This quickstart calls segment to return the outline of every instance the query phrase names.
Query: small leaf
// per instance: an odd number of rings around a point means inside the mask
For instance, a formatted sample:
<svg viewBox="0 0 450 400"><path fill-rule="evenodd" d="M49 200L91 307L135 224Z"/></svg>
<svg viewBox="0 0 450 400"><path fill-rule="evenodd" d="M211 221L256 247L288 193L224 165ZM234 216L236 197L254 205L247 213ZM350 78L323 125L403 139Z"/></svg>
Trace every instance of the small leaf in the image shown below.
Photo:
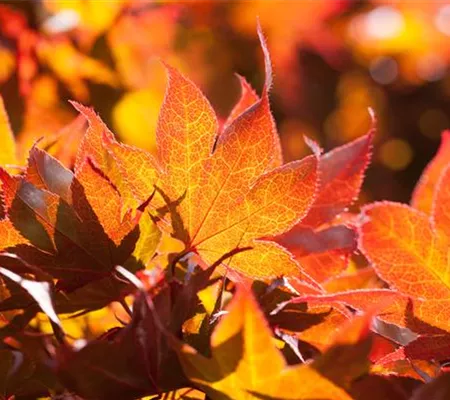
<svg viewBox="0 0 450 400"><path fill-rule="evenodd" d="M48 316L51 321L62 329L60 320L55 311L53 306L50 289L50 284L47 282L38 282L25 279L11 271L8 270L0 266L0 273L7 277L19 285L29 293L37 303L43 312Z"/></svg>
<svg viewBox="0 0 450 400"><path fill-rule="evenodd" d="M370 162L372 149L372 143L376 128L374 120L373 124L368 134L340 147L336 148L320 157L319 166L319 184L317 197L307 216L302 220L301 225L308 227L315 228L322 224L329 222L354 202L358 195L364 178L365 171Z"/></svg>
<svg viewBox="0 0 450 400"><path fill-rule="evenodd" d="M71 203L70 188L73 178L73 173L62 165L58 160L54 158L44 151L37 148L38 147L33 147L29 155L25 179L36 187L56 194L69 203Z"/></svg>

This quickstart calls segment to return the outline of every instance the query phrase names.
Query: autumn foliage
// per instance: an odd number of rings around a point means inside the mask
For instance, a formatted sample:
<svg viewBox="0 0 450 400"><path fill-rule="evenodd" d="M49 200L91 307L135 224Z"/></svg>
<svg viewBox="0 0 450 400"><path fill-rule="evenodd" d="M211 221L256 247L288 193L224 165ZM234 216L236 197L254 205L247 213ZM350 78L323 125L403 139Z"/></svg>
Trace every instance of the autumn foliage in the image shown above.
<svg viewBox="0 0 450 400"><path fill-rule="evenodd" d="M375 110L367 110L372 122L367 134L325 153L317 142L304 137L311 154L300 160L285 163L271 107L272 65L264 34L258 25L258 33L265 64L265 81L259 95L240 75L241 96L227 118L220 118L196 84L164 60L168 82L156 129L156 152L120 142L94 109L75 101L70 103L79 115L60 129L30 143L13 133L2 99L0 103L0 399L14 399L232 399L441 399L450 397L450 381L444 365L450 357L450 132L443 132L440 150L424 171L409 205L384 201L355 206L370 161L377 122ZM65 42L52 43L38 40L37 55L28 54L31 65L36 57L62 69L55 70L78 99L85 93L83 72L113 82L116 78L88 59L79 60L79 76L50 61L51 46L70 46ZM22 75L22 89L30 97L31 81Z"/></svg>

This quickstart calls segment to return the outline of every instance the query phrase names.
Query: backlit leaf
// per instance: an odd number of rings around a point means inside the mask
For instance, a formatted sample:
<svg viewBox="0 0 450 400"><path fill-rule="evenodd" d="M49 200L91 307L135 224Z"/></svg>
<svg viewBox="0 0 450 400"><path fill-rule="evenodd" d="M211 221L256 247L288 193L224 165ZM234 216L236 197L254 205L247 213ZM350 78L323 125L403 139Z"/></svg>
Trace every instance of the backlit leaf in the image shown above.
<svg viewBox="0 0 450 400"><path fill-rule="evenodd" d="M440 177L436 185L434 193L433 204L431 211L431 220L435 228L438 230L448 238L450 238L450 213L448 209L448 205L450 204L450 161L447 166L442 172Z"/></svg>
<svg viewBox="0 0 450 400"><path fill-rule="evenodd" d="M364 178L365 171L369 164L371 157L372 145L373 137L375 133L375 120L373 120L369 133L347 144L332 150L320 157L319 170L320 184L318 190L318 195L307 216L302 221L302 225L307 226L314 227L330 221L354 202L358 195Z"/></svg>
<svg viewBox="0 0 450 400"><path fill-rule="evenodd" d="M262 47L265 54L266 80L261 99L232 121L218 137L216 117L208 102L196 86L173 68L168 66L169 84L162 108L157 131L158 161L163 171L161 178L162 190L171 202L177 202L176 209L171 211L174 235L186 244L186 252L197 251L207 264L212 264L222 256L237 248L252 247L262 250L262 245L252 241L268 236L282 233L299 221L308 211L315 194L317 159L313 156L272 169L278 162L279 141L270 111L268 93L272 78L270 59L264 40L260 31ZM243 276L270 278L280 275L302 275L301 270L295 262L282 263L277 274L277 267L263 265L257 270L239 255L224 264ZM265 245L270 251L265 255L260 253L259 260L270 260L276 247ZM247 253L247 260L256 259L256 254L252 259L251 248Z"/></svg>
<svg viewBox="0 0 450 400"><path fill-rule="evenodd" d="M117 264L123 264L131 255L134 249L138 233L137 220L128 215L123 222L120 216L120 196L111 184L87 159L71 182L63 179L65 184L70 183L70 190L64 189L66 194L70 193L70 204L54 193L37 187L19 177L14 177L2 171L1 176L7 209L8 219L2 221L8 241L3 242L4 248L15 253L30 264L39 266L60 281L59 286L74 289L90 281L106 277ZM58 164L47 155L39 153L54 166ZM34 168L33 161L28 168ZM45 174L39 177L46 180ZM32 174L31 178L36 178L36 174ZM44 184L41 179L38 184ZM66 175L71 176L67 170Z"/></svg>
<svg viewBox="0 0 450 400"><path fill-rule="evenodd" d="M428 165L423 172L421 177L413 193L411 203L412 206L430 215L432 209L434 192L435 187L443 170L450 162L450 131L444 131L442 134L441 143L438 151L433 160Z"/></svg>
<svg viewBox="0 0 450 400"><path fill-rule="evenodd" d="M14 135L11 129L8 116L5 109L3 98L0 95L0 142L2 146L0 153L0 166L4 166L8 164L15 165L17 164L16 146L15 144Z"/></svg>
<svg viewBox="0 0 450 400"><path fill-rule="evenodd" d="M254 90L250 85L243 76L237 75L240 83L241 89L241 94L239 99L231 111L227 119L223 125L222 130L224 130L238 117L247 109L258 101L259 101L259 97Z"/></svg>
<svg viewBox="0 0 450 400"><path fill-rule="evenodd" d="M316 368L310 365L287 366L283 357L274 344L271 332L252 295L244 289L240 288L228 308L227 313L218 324L211 338L211 348L212 358L206 358L187 344L178 343L176 347L184 370L187 376L200 387L213 399L224 399L235 398L250 399L257 398L310 399L324 397L334 399L345 399L350 398L345 392L322 375L320 371L327 374L327 366L318 362ZM300 386L297 382L304 382Z"/></svg>
<svg viewBox="0 0 450 400"><path fill-rule="evenodd" d="M364 217L367 221L360 227L360 247L379 275L383 279L403 293L415 297L422 297L429 300L437 300L448 298L450 291L450 279L448 267L448 245L445 239L440 235L436 234L427 216L421 212L404 205L396 203L384 202L364 207Z"/></svg>
<svg viewBox="0 0 450 400"><path fill-rule="evenodd" d="M302 266L304 270L319 282L325 281L335 276L345 270L348 265L349 258L356 248L356 241L355 234L353 230L342 225L337 225L321 230L314 230L303 227L301 223L286 233L275 238L276 242L283 246L292 253Z"/></svg>
<svg viewBox="0 0 450 400"><path fill-rule="evenodd" d="M122 215L130 209L135 210L148 199L155 190L159 174L157 165L152 156L147 152L141 149L118 143L115 139L113 134L93 110L83 106L77 103L73 103L74 107L87 119L89 126L88 130L81 144L77 155L76 170L86 157L90 157L95 163L108 177L113 183L121 195L122 207Z"/></svg>
<svg viewBox="0 0 450 400"><path fill-rule="evenodd" d="M332 150L319 158L318 178L319 184L316 197L312 206L306 216L295 226L289 231L275 238L277 242L284 246L293 254L305 271L318 281L322 282L342 272L347 268L349 259L356 247L356 241L354 231L348 227L344 226L344 222L334 221L335 217L342 213L358 196L364 176L365 171L370 161L373 137L375 132L375 120L373 120L371 129L368 134L345 145ZM313 144L313 148L317 146Z"/></svg>

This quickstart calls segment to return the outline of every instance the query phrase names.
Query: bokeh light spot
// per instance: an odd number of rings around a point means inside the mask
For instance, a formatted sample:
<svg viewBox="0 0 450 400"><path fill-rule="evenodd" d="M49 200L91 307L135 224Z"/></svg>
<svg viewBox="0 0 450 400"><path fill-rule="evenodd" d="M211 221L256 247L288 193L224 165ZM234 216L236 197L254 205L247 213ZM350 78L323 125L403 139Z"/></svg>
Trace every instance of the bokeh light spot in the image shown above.
<svg viewBox="0 0 450 400"><path fill-rule="evenodd" d="M444 61L440 55L436 54L429 54L422 57L418 60L417 67L417 73L420 78L426 81L436 81L442 79L445 75L446 70L446 66Z"/></svg>
<svg viewBox="0 0 450 400"><path fill-rule="evenodd" d="M365 29L368 36L377 39L387 39L395 37L399 35L403 29L405 24L401 13L393 7L389 6L380 6L369 12L366 17L365 22Z"/></svg>
<svg viewBox="0 0 450 400"><path fill-rule="evenodd" d="M445 129L450 128L450 122L447 116L442 110L438 109L429 109L422 113L419 119L419 128L422 134L425 136L436 139L440 138L441 132Z"/></svg>
<svg viewBox="0 0 450 400"><path fill-rule="evenodd" d="M439 31L446 35L450 36L450 5L445 5L439 9L437 14L435 18L435 24Z"/></svg>
<svg viewBox="0 0 450 400"><path fill-rule="evenodd" d="M64 9L48 18L43 25L43 29L48 33L60 33L69 31L77 27L81 20L79 13L75 10L69 9Z"/></svg>
<svg viewBox="0 0 450 400"><path fill-rule="evenodd" d="M390 169L398 171L404 169L411 163L413 156L413 152L410 145L405 140L399 139L390 139L383 144L380 149L380 159L381 163Z"/></svg>
<svg viewBox="0 0 450 400"><path fill-rule="evenodd" d="M389 57L380 57L371 62L370 68L370 73L372 77L376 82L384 85L389 84L395 81L398 75L398 67L397 63L393 58Z"/></svg>

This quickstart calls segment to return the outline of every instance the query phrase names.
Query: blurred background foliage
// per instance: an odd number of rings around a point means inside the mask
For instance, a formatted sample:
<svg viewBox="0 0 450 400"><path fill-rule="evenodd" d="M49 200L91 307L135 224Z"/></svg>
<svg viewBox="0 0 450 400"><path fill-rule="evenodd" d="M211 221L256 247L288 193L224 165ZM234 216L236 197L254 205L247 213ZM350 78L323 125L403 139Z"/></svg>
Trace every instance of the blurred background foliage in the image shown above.
<svg viewBox="0 0 450 400"><path fill-rule="evenodd" d="M388 199L407 202L420 173L437 148L442 130L450 126L450 3L446 1L256 0L195 1L93 0L0 1L0 88L24 157L31 144L42 136L53 136L77 115L67 100L73 99L93 106L122 141L154 151L155 131L159 109L163 100L166 78L159 58L179 68L202 88L221 118L225 119L239 95L239 83L234 73L242 74L260 92L263 82L263 63L256 32L256 20L258 15L268 40L274 67L275 81L271 97L272 108L276 119L286 160L301 158L309 152L303 141L303 135L315 138L327 150L365 134L370 124L368 106L377 113L379 127L373 159L361 201ZM65 146L75 146L80 137L74 133ZM79 118L71 126L74 132L81 132Z"/></svg>

